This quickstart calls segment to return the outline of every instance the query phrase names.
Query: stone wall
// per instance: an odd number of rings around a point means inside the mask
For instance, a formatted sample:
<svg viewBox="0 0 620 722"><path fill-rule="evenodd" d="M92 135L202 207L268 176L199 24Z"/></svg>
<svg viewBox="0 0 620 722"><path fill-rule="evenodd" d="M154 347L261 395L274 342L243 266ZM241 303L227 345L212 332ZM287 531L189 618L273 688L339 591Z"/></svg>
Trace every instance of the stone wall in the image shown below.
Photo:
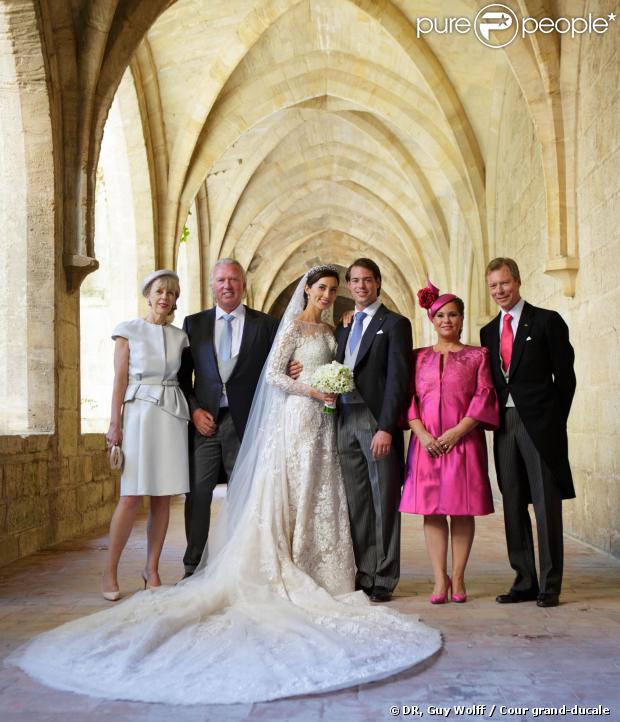
<svg viewBox="0 0 620 722"><path fill-rule="evenodd" d="M571 531L595 545L620 557L620 466L618 420L620 416L620 381L616 367L620 352L620 340L617 313L620 303L620 233L618 221L618 209L620 205L620 81L620 40L618 31L601 36L585 38L582 49L577 112L577 131L578 137L576 170L577 224L580 264L576 295L569 320L578 349L577 370L580 387L570 425L573 463L579 484L580 503L573 504L570 517ZM600 13L613 11L613 3L601 3Z"/></svg>
<svg viewBox="0 0 620 722"><path fill-rule="evenodd" d="M516 81L511 75L507 80L500 130L496 191L496 255L508 255L518 260L522 275L522 296L532 303L557 310L568 324L576 355L577 390L569 422L569 448L578 499L564 503L566 532L620 557L620 469L617 422L620 405L620 385L615 367L620 351L620 341L616 317L620 299L620 234L617 221L620 201L620 163L618 121L620 117L618 33L583 38L577 104L576 174L575 183L580 267L574 299L563 295L560 283L545 272L547 260L545 193L540 145Z"/></svg>
<svg viewBox="0 0 620 722"><path fill-rule="evenodd" d="M48 545L79 535L107 523L116 501L118 482L108 469L103 436L80 436L79 410L79 306L76 294L69 294L63 267L63 198L71 196L63 181L60 107L50 99L48 83L54 74L44 53L35 4L30 0L17 0L0 8L0 117L3 129L0 215L3 225L3 263L0 275L7 293L2 315L0 351L4 359L0 364L3 394L1 434L14 434L0 437L0 564L8 563Z"/></svg>
<svg viewBox="0 0 620 722"><path fill-rule="evenodd" d="M50 263L54 246L54 200L52 140L52 130L43 55L40 48L34 7L26 0L0 5L0 186L0 220L2 231L0 246L0 282L7 292L0 315L0 387L3 393L0 408L0 434L36 433L53 431L54 399L53 375L54 353L52 328L54 320L54 264Z"/></svg>
<svg viewBox="0 0 620 722"><path fill-rule="evenodd" d="M79 536L108 523L118 498L119 486L118 476L110 472L102 435L83 435L77 452L69 457L58 454L56 437L51 435L36 435L25 437L0 437L0 565L6 564L51 544Z"/></svg>

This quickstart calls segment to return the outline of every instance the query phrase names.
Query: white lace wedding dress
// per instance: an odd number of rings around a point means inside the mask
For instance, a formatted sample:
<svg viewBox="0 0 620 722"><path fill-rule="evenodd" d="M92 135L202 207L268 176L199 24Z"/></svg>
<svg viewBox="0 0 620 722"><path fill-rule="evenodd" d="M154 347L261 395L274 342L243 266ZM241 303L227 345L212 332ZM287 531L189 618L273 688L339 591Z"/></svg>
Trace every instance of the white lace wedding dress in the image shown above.
<svg viewBox="0 0 620 722"><path fill-rule="evenodd" d="M285 403L285 442L289 529L292 562L334 596L354 590L355 568L344 485L337 456L334 416L322 413L322 403L311 398L309 383L316 368L332 361L335 357L336 343L333 333L327 325L310 323L295 319L284 329L268 364L266 378L267 382L283 389L287 395ZM294 380L285 373L290 358L302 362L303 369L298 379Z"/></svg>
<svg viewBox="0 0 620 722"><path fill-rule="evenodd" d="M321 404L308 397L306 383L314 368L333 359L334 341L327 327L294 321L303 294L303 278L283 321L260 383L228 493L210 539L210 549L194 576L177 585L141 592L107 610L70 622L37 637L8 660L47 685L98 697L179 704L247 703L337 689L380 679L409 668L435 653L441 645L440 634L411 616L369 603L363 592L353 592L354 568L344 492L335 447L333 417L321 413ZM304 363L304 373L296 383L284 375L287 360L293 355Z"/></svg>

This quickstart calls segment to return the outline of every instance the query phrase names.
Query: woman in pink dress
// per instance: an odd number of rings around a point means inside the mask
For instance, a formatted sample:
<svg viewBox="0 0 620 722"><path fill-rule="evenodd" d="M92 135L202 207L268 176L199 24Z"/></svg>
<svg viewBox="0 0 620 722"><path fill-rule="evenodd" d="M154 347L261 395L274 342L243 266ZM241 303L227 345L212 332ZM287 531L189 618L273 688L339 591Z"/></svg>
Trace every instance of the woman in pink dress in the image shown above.
<svg viewBox="0 0 620 722"><path fill-rule="evenodd" d="M413 366L415 388L408 414L409 426L413 431L408 452L407 468L400 511L424 515L425 541L434 572L435 583L430 602L436 604L446 602L452 589L451 599L455 602L465 602L467 598L464 579L465 569L473 541L475 528L474 516L492 513L494 509L488 474L487 452L484 431L496 429L499 424L499 411L487 349L462 344L460 340L464 311L463 300L452 294L442 294L430 283L418 293L420 305L426 309L437 334L437 344L414 351ZM447 558L449 535L452 549L452 578L447 573Z"/></svg>

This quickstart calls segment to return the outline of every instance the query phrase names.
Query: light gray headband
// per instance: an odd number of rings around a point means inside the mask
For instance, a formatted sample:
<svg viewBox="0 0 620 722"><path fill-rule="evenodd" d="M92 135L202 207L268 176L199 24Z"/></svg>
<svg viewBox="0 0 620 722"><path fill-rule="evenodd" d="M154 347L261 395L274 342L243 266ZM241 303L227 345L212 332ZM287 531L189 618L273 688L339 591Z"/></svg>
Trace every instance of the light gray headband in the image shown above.
<svg viewBox="0 0 620 722"><path fill-rule="evenodd" d="M146 290L156 279L164 276L171 277L175 279L177 283L180 283L178 275L174 271L167 269L161 269L153 272L146 276L142 283L141 291L143 296Z"/></svg>

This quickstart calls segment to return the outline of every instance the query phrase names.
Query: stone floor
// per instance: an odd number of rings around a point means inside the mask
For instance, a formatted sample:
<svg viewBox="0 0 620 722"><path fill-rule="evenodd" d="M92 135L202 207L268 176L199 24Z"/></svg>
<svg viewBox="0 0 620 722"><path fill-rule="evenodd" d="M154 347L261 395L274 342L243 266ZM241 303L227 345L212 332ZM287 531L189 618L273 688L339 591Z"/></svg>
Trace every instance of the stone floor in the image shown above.
<svg viewBox="0 0 620 722"><path fill-rule="evenodd" d="M42 721L59 722L124 720L158 722L188 722L262 720L272 722L281 720L358 722L420 717L435 719L448 716L452 719L474 720L585 719L601 716L583 708L609 707L608 720L620 720L620 563L586 545L567 539L565 584L561 607L543 610L530 603L502 607L493 602L496 593L508 590L512 578L505 556L501 517L497 515L480 519L468 574L470 601L463 605L430 606L427 600L430 589L430 568L423 547L421 518L408 516L403 519L403 576L392 606L406 613L418 614L425 622L442 630L445 642L443 650L422 668L383 682L334 693L251 705L187 707L107 701L46 689L15 668L0 666L0 718L2 722ZM0 652L2 657L36 633L107 606L99 594L99 577L106 546L106 534L104 529L98 534L56 546L0 569ZM162 565L163 583L173 583L180 577L183 545L182 508L180 499L175 505ZM144 517L135 528L122 563L121 586L126 594L136 590L144 555ZM536 714L534 708L564 706L568 707L565 715ZM466 706L460 715L457 705Z"/></svg>

